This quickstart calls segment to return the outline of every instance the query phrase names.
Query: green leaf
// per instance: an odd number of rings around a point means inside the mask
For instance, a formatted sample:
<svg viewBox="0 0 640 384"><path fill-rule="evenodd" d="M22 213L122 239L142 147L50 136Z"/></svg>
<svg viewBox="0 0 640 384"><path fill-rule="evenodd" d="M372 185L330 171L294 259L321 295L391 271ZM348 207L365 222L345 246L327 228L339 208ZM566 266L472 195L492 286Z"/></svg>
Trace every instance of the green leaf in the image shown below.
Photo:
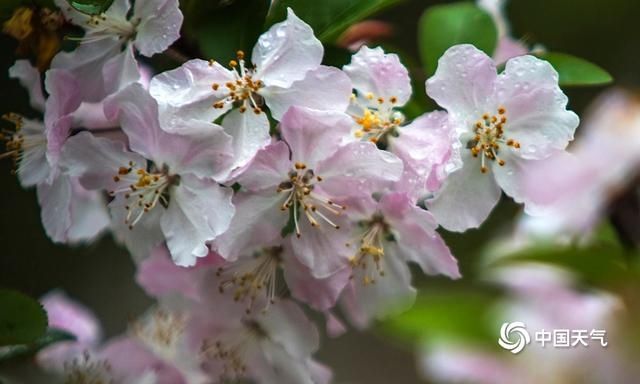
<svg viewBox="0 0 640 384"><path fill-rule="evenodd" d="M224 63L228 60L236 59L236 52L243 49L249 58L253 46L262 30L268 8L269 0L245 0L235 2L227 6L217 8L208 14L206 18L194 20L190 27L193 35L199 43L201 51L205 57L217 60Z"/></svg>
<svg viewBox="0 0 640 384"><path fill-rule="evenodd" d="M583 59L565 53L547 52L536 55L540 58L549 62L556 70L559 74L559 82L561 86L586 86L603 85L611 83L613 80L612 76L605 70L598 66Z"/></svg>
<svg viewBox="0 0 640 384"><path fill-rule="evenodd" d="M95 15L103 13L110 7L114 0L67 0L70 6L82 13L89 15Z"/></svg>
<svg viewBox="0 0 640 384"><path fill-rule="evenodd" d="M495 335L492 329L489 313L494 297L483 292L463 290L453 290L449 289L436 293L424 293L419 295L413 307L407 311L382 323L382 331L400 340L410 344L419 343L424 340L447 339L483 341L492 340Z"/></svg>
<svg viewBox="0 0 640 384"><path fill-rule="evenodd" d="M29 344L24 344L2 347L0 347L0 363L17 358L32 356L33 355L42 349L56 343L66 341L72 341L76 339L74 335L65 331L57 329L49 329L45 334L34 342Z"/></svg>
<svg viewBox="0 0 640 384"><path fill-rule="evenodd" d="M326 0L320 1L298 0L278 0L273 6L267 18L267 26L268 26L286 19L288 6L296 13L296 15L311 26L314 30L316 36L324 43L331 42L335 42L339 37L348 27L389 7L399 3L404 0Z"/></svg>
<svg viewBox="0 0 640 384"><path fill-rule="evenodd" d="M7 290L0 290L0 346L6 345L25 344L31 343L40 337L45 333L47 325L47 317L46 313L40 304L32 298L18 292Z"/></svg>
<svg viewBox="0 0 640 384"><path fill-rule="evenodd" d="M495 266L507 265L524 262L540 262L558 266L569 270L576 274L581 280L591 286L606 288L612 287L626 279L637 280L636 272L629 266L627 251L620 246L611 242L592 244L588 246L569 246L563 247L556 244L543 244L536 247L521 251L495 262Z"/></svg>
<svg viewBox="0 0 640 384"><path fill-rule="evenodd" d="M428 75L432 75L437 68L438 60L449 47L465 43L472 44L489 55L492 55L496 47L498 35L497 29L490 15L483 10L471 3L455 3L444 5L434 6L427 9L422 16L419 22L418 42L421 58Z"/></svg>

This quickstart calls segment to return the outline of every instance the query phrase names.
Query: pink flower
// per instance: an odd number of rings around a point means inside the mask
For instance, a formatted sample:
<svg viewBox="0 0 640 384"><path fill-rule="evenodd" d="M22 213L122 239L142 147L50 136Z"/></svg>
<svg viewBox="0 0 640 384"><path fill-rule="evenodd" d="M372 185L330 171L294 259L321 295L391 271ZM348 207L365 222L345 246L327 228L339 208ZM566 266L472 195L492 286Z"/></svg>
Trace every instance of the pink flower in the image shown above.
<svg viewBox="0 0 640 384"><path fill-rule="evenodd" d="M109 221L104 202L100 194L84 190L74 178L68 176L59 168L59 159L62 148L71 133L73 115L80 104L79 85L69 72L61 70L51 70L46 73L45 86L49 96L45 101L40 83L40 73L26 61L18 61L10 70L10 76L18 79L29 91L32 106L40 111L45 112L44 122L28 119L16 114L9 114L4 117L15 125L15 133L4 135L5 146L7 151L2 157L11 157L16 163L16 172L23 188L36 186L40 205L43 225L47 234L54 242L73 243L94 239L107 227Z"/></svg>
<svg viewBox="0 0 640 384"><path fill-rule="evenodd" d="M225 115L222 125L234 139L233 145L236 156L235 166L243 166L255 155L256 151L269 143L269 121L262 111L266 105L278 121L291 105L304 106L324 110L344 111L347 107L351 86L347 77L338 69L320 65L323 54L322 44L313 34L311 27L303 22L289 8L287 20L274 25L260 37L253 51L251 59L253 68L246 61L244 52L238 52L238 59L230 62L231 71L218 63L196 59L189 61L179 68L157 76L151 81L150 92L160 102L162 111L168 114L162 127L170 132L180 132L183 128L174 124L171 117L176 115L200 120L213 121Z"/></svg>
<svg viewBox="0 0 640 384"><path fill-rule="evenodd" d="M527 191L538 204L543 207L546 226L552 227L552 233L564 232L570 235L590 233L597 224L611 201L629 186L637 172L640 160L640 105L634 95L620 89L615 89L605 93L594 102L586 115L582 129L583 134L569 150L569 153L560 153L540 163L524 176L523 182ZM538 183L543 176L546 183Z"/></svg>
<svg viewBox="0 0 640 384"><path fill-rule="evenodd" d="M532 163L549 157L555 151L563 150L572 138L579 121L576 114L566 109L567 99L558 86L558 75L549 63L530 56L517 57L509 60L503 73L497 75L495 64L487 55L470 45L460 45L450 48L441 58L435 75L427 81L427 94L449 112L450 122L457 132L461 147L461 168L450 172L442 188L427 205L442 226L452 231L461 231L478 226L484 221L498 201L502 190L517 202L524 203L527 211L531 212L534 208L518 178L529 170Z"/></svg>
<svg viewBox="0 0 640 384"><path fill-rule="evenodd" d="M497 28L498 36L497 46L493 55L493 58L496 63L503 63L512 58L519 56L525 55L530 52L529 48L524 44L511 36L511 30L508 19L505 14L505 10L506 0L477 0L477 5L488 13L492 18Z"/></svg>
<svg viewBox="0 0 640 384"><path fill-rule="evenodd" d="M400 157L404 163L404 176L395 188L403 187L416 199L423 197L428 190L433 191L437 189L446 175L445 170L449 165L452 153L452 146L456 138L448 122L446 113L436 112L425 114L405 125L405 117L399 109L409 101L412 91L408 72L395 54L385 54L382 48L371 49L363 46L352 58L352 62L344 67L344 71L352 80L354 91L348 113L353 117L356 128L353 135L358 139L386 145L388 150Z"/></svg>
<svg viewBox="0 0 640 384"><path fill-rule="evenodd" d="M210 295L219 287L219 282L212 273L211 279L206 280L203 286L203 293L209 298L205 305L194 308L188 328L194 343L200 343L203 365L208 373L221 381L228 380L251 379L260 384L295 383L324 383L329 381L331 375L324 369L320 369L317 363L312 360L311 355L318 349L319 337L317 330L301 309L291 301L283 300L265 312L260 311L246 314L244 305L225 295Z"/></svg>
<svg viewBox="0 0 640 384"><path fill-rule="evenodd" d="M430 213L414 204L406 193L395 192L383 196L379 202L362 199L354 209L357 213L351 213L351 218L358 221L353 238L348 245L351 253L350 262L352 280L344 294L342 303L347 310L348 315L355 324L362 327L367 325L372 318L380 318L394 312L399 312L411 306L415 295L415 290L411 285L411 274L407 262L416 262L426 274L443 274L452 278L460 278L457 262L442 239L436 231L437 223Z"/></svg>
<svg viewBox="0 0 640 384"><path fill-rule="evenodd" d="M302 263L312 270L315 277L324 278L344 267L348 251L343 245L349 237L344 217L350 209L339 202L348 198L365 197L388 186L400 177L403 165L398 158L387 152L379 150L371 143L356 142L344 145L338 145L351 129L351 120L346 114L293 107L283 116L280 126L283 142L274 143L261 150L237 179L242 188L233 199L238 211L229 229L216 243L217 250L225 259L234 260L256 234L272 239L277 238L289 221L296 238L292 242L293 251Z"/></svg>
<svg viewBox="0 0 640 384"><path fill-rule="evenodd" d="M138 84L133 84L105 102L105 112L109 119L119 118L122 128L129 140L129 147L136 152L127 151L122 144L84 132L79 133L68 140L63 152L63 162L70 173L79 176L82 186L92 190L107 190L114 199L109 205L116 222L114 229L134 253L141 253L144 258L153 246L165 239L175 263L186 266L195 264L197 258L208 255L208 243L226 230L235 211L231 203L231 190L222 187L214 181L218 174L224 173L230 159L229 137L217 126L200 121L186 121L193 135L189 137L170 134L160 129L157 102Z"/></svg>
<svg viewBox="0 0 640 384"><path fill-rule="evenodd" d="M587 340L589 347L578 345L571 348L553 347L551 340L544 346L533 339L533 332L545 330L551 332L555 330L606 330L608 337L615 334L615 320L621 314L622 304L618 298L603 292L581 292L575 288L572 275L563 270L543 264L526 263L499 268L489 278L509 289L509 297L494 307L491 318L497 320L494 329L498 330L502 322L522 321L531 334L532 342L515 357L507 353L499 355L492 348L486 348L480 345L465 345L459 342L448 343L443 340L428 344L423 350L420 362L425 375L440 382L507 383L530 383L549 382L561 377L572 377L580 382L597 383L626 375L624 362L612 340L606 350L600 348L597 340Z"/></svg>
<svg viewBox="0 0 640 384"><path fill-rule="evenodd" d="M83 83L83 101L96 102L132 82L137 81L140 77L134 55L134 50L148 57L165 50L180 37L179 32L183 19L177 0L148 0L136 1L132 8L129 0L115 0L104 14L96 15L88 15L75 10L64 0L55 0L56 4L70 22L85 29L85 34L80 40L80 46L72 52L61 52L53 59L52 68L62 68L72 71Z"/></svg>
<svg viewBox="0 0 640 384"><path fill-rule="evenodd" d="M45 367L49 370L62 371L65 362L81 355L84 351L95 348L99 343L101 336L101 328L99 323L95 316L85 307L67 297L64 293L55 291L47 294L40 300L47 314L49 327L55 329L63 330L69 332L75 336L76 340L57 343L40 351L37 355L38 364Z"/></svg>

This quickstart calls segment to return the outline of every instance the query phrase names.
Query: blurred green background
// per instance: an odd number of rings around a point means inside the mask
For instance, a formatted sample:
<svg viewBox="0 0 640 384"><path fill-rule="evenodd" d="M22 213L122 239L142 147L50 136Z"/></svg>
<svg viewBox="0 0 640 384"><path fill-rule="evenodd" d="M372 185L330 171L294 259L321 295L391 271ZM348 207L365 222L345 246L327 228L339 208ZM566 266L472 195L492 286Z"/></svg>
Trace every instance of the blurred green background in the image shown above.
<svg viewBox="0 0 640 384"><path fill-rule="evenodd" d="M35 191L23 191L10 173L11 164L6 160L0 164L0 241L2 248L0 259L0 288L16 289L36 298L53 289L61 289L93 310L103 322L107 337L123 331L129 320L143 311L151 302L133 282L134 266L127 253L107 237L90 246L75 248L54 245L47 239L41 226ZM507 14L511 22L513 35L531 44L542 44L549 50L569 53L589 60L608 70L614 76L617 85L632 88L640 86L640 31L638 24L640 0L513 0L507 4ZM425 382L417 377L413 347L391 337L385 332L351 332L338 339L325 339L318 358L335 370L336 383L416 383ZM427 292L475 290L492 294L493 290L475 279L479 266L479 253L487 240L510 229L520 208L504 199L482 228L460 235L446 234L446 239L460 263L464 279L453 282L440 278L416 278L416 284ZM417 86L414 90L415 98L426 105L427 101L423 85L426 76L420 66L416 36L419 17L427 6L445 2L414 0L403 2L374 15L372 19L387 21L393 26L393 36L381 42L387 47L395 47L410 59L404 63L410 67ZM5 75L15 59L16 41L5 35L0 36L0 111L34 115L28 108L26 91ZM571 108L579 113L604 88L572 88L566 90L570 98ZM455 307L459 302L452 301L446 304Z"/></svg>

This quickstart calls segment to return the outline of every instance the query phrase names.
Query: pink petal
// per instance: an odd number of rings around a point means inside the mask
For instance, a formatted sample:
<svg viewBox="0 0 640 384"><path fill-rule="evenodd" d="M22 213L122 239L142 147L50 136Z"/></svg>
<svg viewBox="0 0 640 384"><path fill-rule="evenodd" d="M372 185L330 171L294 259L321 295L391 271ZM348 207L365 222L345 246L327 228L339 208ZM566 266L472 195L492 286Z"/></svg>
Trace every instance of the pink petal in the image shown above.
<svg viewBox="0 0 640 384"><path fill-rule="evenodd" d="M380 46L373 49L363 46L357 53L353 55L351 63L343 68L346 74L350 77L353 84L353 88L360 94L366 95L371 92L377 100L379 96L389 101L394 96L397 100L397 106L403 106L409 99L412 92L410 78L407 70L400 61L399 57L395 54L386 54Z"/></svg>
<svg viewBox="0 0 640 384"><path fill-rule="evenodd" d="M444 241L436 231L437 224L431 213L415 205L411 200L408 195L400 193L392 193L384 196L380 202L380 209L392 229L399 253L398 257L418 263L423 271L428 274L443 274L453 278L460 278L457 262Z"/></svg>
<svg viewBox="0 0 640 384"><path fill-rule="evenodd" d="M293 168L289 158L290 154L289 147L283 141L278 141L260 150L237 179L243 188L252 191L258 191L267 189L271 189L271 192L275 192L277 188L278 184L286 180L288 172Z"/></svg>
<svg viewBox="0 0 640 384"><path fill-rule="evenodd" d="M171 259L170 255L166 247L163 245L154 249L149 257L139 264L136 274L136 282L144 289L146 293L153 297L160 297L167 296L174 293L178 293L186 297L195 301L199 300L199 293L198 288L199 276L203 271L199 268L186 268L177 266Z"/></svg>
<svg viewBox="0 0 640 384"><path fill-rule="evenodd" d="M352 119L346 114L328 111L321 111L293 106L283 115L280 125L282 136L291 149L293 162L300 162L305 163L307 167L313 169L320 161L330 157L338 148L338 144L349 135L352 125Z"/></svg>

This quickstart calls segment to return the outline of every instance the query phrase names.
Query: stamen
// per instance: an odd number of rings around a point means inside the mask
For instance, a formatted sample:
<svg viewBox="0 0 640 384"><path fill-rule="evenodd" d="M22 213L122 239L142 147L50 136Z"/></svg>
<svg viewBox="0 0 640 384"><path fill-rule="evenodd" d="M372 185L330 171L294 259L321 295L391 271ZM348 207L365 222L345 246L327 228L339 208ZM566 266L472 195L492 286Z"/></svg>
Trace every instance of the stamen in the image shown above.
<svg viewBox="0 0 640 384"><path fill-rule="evenodd" d="M223 364L219 382L234 381L245 377L247 372L247 358L246 354L250 345L259 341L267 337L265 330L255 320L247 319L242 319L240 328L222 335L214 340L205 340L201 348L201 356L206 359L216 360Z"/></svg>
<svg viewBox="0 0 640 384"><path fill-rule="evenodd" d="M312 227L318 227L323 223L328 225L336 229L340 229L340 225L336 224L328 215L340 216L347 207L336 203L318 193L314 192L315 184L324 181L320 175L316 175L312 169L308 169L306 164L299 162L295 162L293 170L288 173L289 180L283 182L278 185L277 192L287 194L286 198L281 206L282 211L294 210L290 213L293 217L296 236L300 238L301 234L299 222L299 209L303 211L304 215Z"/></svg>
<svg viewBox="0 0 640 384"><path fill-rule="evenodd" d="M238 261L228 267L219 268L216 275L223 278L218 288L220 293L225 293L230 289L233 293L234 300L240 302L247 302L246 313L250 314L254 308L257 299L261 297L265 299L262 311L266 312L271 304L275 303L277 293L277 272L281 264L282 247L272 247L263 249L254 254L252 258L245 260Z"/></svg>
<svg viewBox="0 0 640 384"><path fill-rule="evenodd" d="M262 113L263 100L258 91L265 85L261 81L253 79L255 69L247 67L245 61L245 53L242 51L236 51L237 60L231 60L228 65L233 71L235 78L235 82L229 82L225 84L226 89L220 87L220 84L216 83L211 84L213 91L224 91L221 99L212 104L215 109L222 109L229 105L233 105L239 108L240 113L244 113L250 108L256 114Z"/></svg>
<svg viewBox="0 0 640 384"><path fill-rule="evenodd" d="M383 240L389 231L388 226L385 222L382 216L377 215L368 221L364 221L359 224L366 229L360 240L356 242L360 244L358 251L349 259L352 270L351 278L353 279L356 274L360 274L363 285L375 284L377 276L381 277L385 275L384 266L384 253ZM346 246L351 247L352 243L347 243Z"/></svg>
<svg viewBox="0 0 640 384"><path fill-rule="evenodd" d="M362 105L356 95L352 95L351 102L356 106L363 111L361 115L352 114L352 117L356 123L362 127L353 134L358 138L376 143L383 139L390 134L395 134L398 129L405 119L403 114L394 109L397 102L397 97L393 96L388 99L375 95L372 93L367 93L364 97Z"/></svg>
<svg viewBox="0 0 640 384"><path fill-rule="evenodd" d="M129 201L125 208L128 212L125 218L125 222L131 230L135 227L145 214L151 212L159 203L166 208L169 202L168 198L171 187L179 182L179 177L176 175L170 175L168 170L165 166L162 170L148 171L144 168L136 168L136 164L131 162L126 166L120 167L117 174L112 177L116 183L123 184L123 187L109 191L109 195L114 196L121 194ZM134 202L129 200L136 198Z"/></svg>
<svg viewBox="0 0 640 384"><path fill-rule="evenodd" d="M43 126L33 130L35 123L26 121L21 115L14 113L9 113L2 116L3 119L13 124L14 130L6 129L0 130L0 138L4 143L4 147L5 151L0 153L0 160L8 158L12 159L13 163L13 167L11 173L14 174L21 168L27 166L34 158L32 154L46 151L47 142ZM26 124L30 124L31 129L25 129Z"/></svg>
<svg viewBox="0 0 640 384"><path fill-rule="evenodd" d="M481 157L480 168L481 173L487 173L489 169L486 164L485 159L497 162L499 166L504 166L507 162L499 156L502 144L519 150L521 144L510 138L506 138L504 132L504 127L507 121L507 108L500 106L497 111L497 115L490 115L487 113L483 114L480 120L475 123L473 131L474 135L472 139L467 142L467 147L470 151L473 157Z"/></svg>

